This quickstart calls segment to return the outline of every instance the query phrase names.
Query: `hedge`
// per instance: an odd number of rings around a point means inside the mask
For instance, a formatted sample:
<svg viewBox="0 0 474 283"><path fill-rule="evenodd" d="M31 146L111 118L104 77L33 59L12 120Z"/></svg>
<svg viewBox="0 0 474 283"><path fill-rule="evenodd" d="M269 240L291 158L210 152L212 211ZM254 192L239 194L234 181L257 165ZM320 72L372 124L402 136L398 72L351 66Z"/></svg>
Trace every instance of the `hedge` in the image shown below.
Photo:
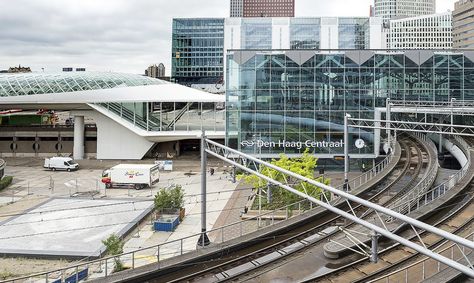
<svg viewBox="0 0 474 283"><path fill-rule="evenodd" d="M11 176L4 176L0 181L0 190L2 190L7 187L12 183L13 177Z"/></svg>

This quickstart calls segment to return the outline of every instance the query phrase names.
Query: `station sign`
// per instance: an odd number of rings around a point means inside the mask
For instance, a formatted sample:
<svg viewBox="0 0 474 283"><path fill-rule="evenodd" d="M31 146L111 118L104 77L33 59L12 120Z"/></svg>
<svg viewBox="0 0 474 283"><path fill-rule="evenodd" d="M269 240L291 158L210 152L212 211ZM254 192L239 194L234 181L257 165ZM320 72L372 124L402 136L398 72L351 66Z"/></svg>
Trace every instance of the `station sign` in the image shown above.
<svg viewBox="0 0 474 283"><path fill-rule="evenodd" d="M311 140L301 141L293 141L281 140L275 141L253 140L245 140L241 142L241 146L246 147L269 148L283 148L281 149L290 148L294 149L311 148L343 148L344 143L342 139L338 141L315 141Z"/></svg>

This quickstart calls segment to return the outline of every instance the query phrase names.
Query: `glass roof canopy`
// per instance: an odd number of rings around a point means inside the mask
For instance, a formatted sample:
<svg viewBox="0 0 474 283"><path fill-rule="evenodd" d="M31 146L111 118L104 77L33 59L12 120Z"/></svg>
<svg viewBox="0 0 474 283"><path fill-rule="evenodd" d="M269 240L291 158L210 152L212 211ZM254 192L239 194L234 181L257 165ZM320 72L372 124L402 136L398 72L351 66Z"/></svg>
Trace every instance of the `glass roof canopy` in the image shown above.
<svg viewBox="0 0 474 283"><path fill-rule="evenodd" d="M64 72L62 73L32 73L10 74L0 74L0 97L30 95L39 94L58 93L115 88L124 87L151 85L167 84L168 82L144 76L132 74L127 74L107 72Z"/></svg>

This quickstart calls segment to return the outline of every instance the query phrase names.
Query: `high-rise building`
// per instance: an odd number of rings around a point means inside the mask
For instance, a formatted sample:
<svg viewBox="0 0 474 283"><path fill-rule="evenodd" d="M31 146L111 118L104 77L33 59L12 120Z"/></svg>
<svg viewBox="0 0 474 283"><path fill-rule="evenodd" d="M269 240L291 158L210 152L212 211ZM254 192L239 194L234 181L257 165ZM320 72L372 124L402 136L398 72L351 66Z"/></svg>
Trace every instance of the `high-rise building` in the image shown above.
<svg viewBox="0 0 474 283"><path fill-rule="evenodd" d="M390 24L388 39L388 47L391 49L451 49L453 44L452 25L452 17L450 12L442 13L408 18L396 20L390 20L389 26Z"/></svg>
<svg viewBox="0 0 474 283"><path fill-rule="evenodd" d="M173 19L172 38L172 78L175 82L186 85L190 85L198 83L216 83L222 81L223 77L224 43L224 18L184 18L182 19Z"/></svg>
<svg viewBox="0 0 474 283"><path fill-rule="evenodd" d="M382 20L379 18L357 17L358 18L350 17L331 18L327 17L299 18L227 18L225 21L225 50L238 49L353 49L381 49L386 48L385 39L382 35Z"/></svg>
<svg viewBox="0 0 474 283"><path fill-rule="evenodd" d="M374 16L378 17L382 17L385 22L392 19L396 19L408 17L413 17L432 14L436 13L436 0L374 0Z"/></svg>
<svg viewBox="0 0 474 283"><path fill-rule="evenodd" d="M455 8L453 12L453 48L474 48L474 0L460 0L455 3Z"/></svg>
<svg viewBox="0 0 474 283"><path fill-rule="evenodd" d="M295 0L230 0L230 16L233 17L294 17L295 13Z"/></svg>
<svg viewBox="0 0 474 283"><path fill-rule="evenodd" d="M230 0L230 17L243 17L243 0Z"/></svg>
<svg viewBox="0 0 474 283"><path fill-rule="evenodd" d="M149 77L156 78L160 78L165 77L165 67L163 63L160 63L158 66L155 64L148 67L146 71L145 69L145 75Z"/></svg>

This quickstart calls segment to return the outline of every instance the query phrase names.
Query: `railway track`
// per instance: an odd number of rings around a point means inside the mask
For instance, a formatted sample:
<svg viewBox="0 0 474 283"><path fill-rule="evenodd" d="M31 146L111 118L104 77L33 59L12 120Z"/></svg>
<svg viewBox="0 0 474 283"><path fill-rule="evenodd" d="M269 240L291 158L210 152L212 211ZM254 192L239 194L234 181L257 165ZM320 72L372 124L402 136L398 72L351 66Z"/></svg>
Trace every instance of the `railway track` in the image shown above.
<svg viewBox="0 0 474 283"><path fill-rule="evenodd" d="M424 257L413 250L396 243L389 246L379 252L379 261L377 264L369 263L367 259L359 259L338 269L328 276L315 276L311 278L307 278L304 282L378 282L377 279L383 276L419 260ZM474 209L474 181L458 197L442 206L435 214L425 221L426 222L453 234L466 236L474 231L474 219L472 216ZM421 232L420 236L428 248L436 248L441 249L449 243L437 236L426 232ZM413 271L408 274L408 282L418 282L422 280L421 266L419 272ZM409 239L414 242L420 243L418 238L413 231L408 230L401 233L404 238ZM400 274L397 276L390 277L397 282L405 282L404 275ZM381 282L387 282L385 277Z"/></svg>
<svg viewBox="0 0 474 283"><path fill-rule="evenodd" d="M257 269L261 269L269 264L275 265L286 261L286 257L315 245L322 245L330 237L336 233L336 228L327 228L343 222L342 217L329 213L324 217L320 217L314 221L293 229L291 234L276 235L248 248L241 250L237 253L230 254L222 254L220 258L190 266L183 266L177 270L169 272L160 272L159 276L147 278L148 282L210 282L236 280L241 281L243 274L255 273ZM417 177L423 167L423 154L415 139L408 138L401 140L402 156L399 163L389 176L371 190L360 196L377 203L390 201L391 196L396 196ZM366 208L357 206L352 209L359 215L366 213ZM387 193L391 188L395 193ZM400 181L403 185L397 185Z"/></svg>

